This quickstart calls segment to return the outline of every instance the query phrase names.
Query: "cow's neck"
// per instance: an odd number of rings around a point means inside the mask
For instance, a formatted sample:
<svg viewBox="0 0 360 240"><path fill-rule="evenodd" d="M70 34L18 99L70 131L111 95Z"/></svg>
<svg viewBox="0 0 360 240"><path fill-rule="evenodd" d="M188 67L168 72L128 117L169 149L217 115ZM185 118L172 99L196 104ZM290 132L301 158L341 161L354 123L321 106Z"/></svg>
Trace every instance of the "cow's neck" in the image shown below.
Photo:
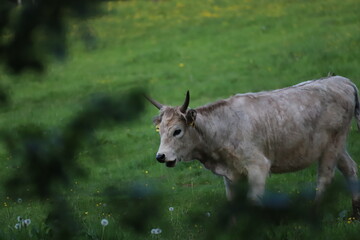
<svg viewBox="0 0 360 240"><path fill-rule="evenodd" d="M220 123L221 114L211 114L203 115L200 113L198 113L195 123L194 131L196 131L197 138L196 136L197 142L194 157L204 163L205 161L218 162L221 158L220 154L223 147L224 147L224 141L227 141L226 136L229 136L229 129L225 122Z"/></svg>
<svg viewBox="0 0 360 240"><path fill-rule="evenodd" d="M193 159L199 160L204 166L206 168L218 175L224 176L229 179L233 179L233 175L229 169L230 169L226 161L226 154L221 144L221 139L217 139L219 135L218 131L222 131L216 124L216 118L212 118L207 116L203 116L198 114L194 128L196 145L193 152Z"/></svg>

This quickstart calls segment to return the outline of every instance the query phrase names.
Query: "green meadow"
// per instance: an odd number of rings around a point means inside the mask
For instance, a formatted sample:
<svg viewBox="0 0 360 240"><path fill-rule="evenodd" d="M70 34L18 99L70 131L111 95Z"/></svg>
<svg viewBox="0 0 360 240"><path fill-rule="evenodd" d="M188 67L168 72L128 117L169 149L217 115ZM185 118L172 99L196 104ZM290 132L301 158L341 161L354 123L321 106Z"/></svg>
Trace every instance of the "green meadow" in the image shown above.
<svg viewBox="0 0 360 240"><path fill-rule="evenodd" d="M162 103L174 106L182 104L187 90L191 93L190 107L195 107L239 93L263 91L286 87L304 81L324 77L331 73L347 77L360 87L360 5L358 0L305 0L301 1L289 0L212 0L196 1L186 0L160 1L116 1L104 2L101 6L101 14L86 20L67 19L67 56L64 60L47 56L47 70L42 74L27 72L15 77L4 69L0 69L0 83L9 95L9 104L0 110L0 132L15 133L22 127L43 129L45 135L64 129L96 96L123 96L135 89L143 89L152 97ZM223 179L207 170L197 161L177 164L176 168L168 168L154 160L160 140L152 121L159 111L153 106L145 101L145 109L132 121L98 128L77 154L76 161L83 170L81 175L74 174L65 187L59 188L60 195L69 204L65 208L76 222L73 239L210 239L207 234L215 228L214 239L239 239L231 227L215 226L226 203ZM57 226L48 224L49 214L57 199L40 199L25 194L11 197L2 185L0 191L0 239L51 239ZM351 198L346 192L339 191L329 211L324 214L316 230L306 221L290 222L282 221L270 227L261 228L263 232L248 238L259 239L346 239L356 239L360 231L360 222L349 219L351 212ZM315 190L316 169L315 165L308 169L294 173L270 176L267 185L268 192L296 197L306 189ZM0 182L5 184L9 178L21 168L21 164L7 149L3 141L0 146ZM354 160L360 164L360 135L354 124L348 139L348 149ZM32 219L30 225L15 229L19 216L24 219ZM117 197L127 191L139 197L127 198ZM334 179L343 182L342 176L337 172ZM112 193L108 186L119 188L119 192ZM108 225L102 226L101 219L108 219ZM237 224L237 228L250 225Z"/></svg>

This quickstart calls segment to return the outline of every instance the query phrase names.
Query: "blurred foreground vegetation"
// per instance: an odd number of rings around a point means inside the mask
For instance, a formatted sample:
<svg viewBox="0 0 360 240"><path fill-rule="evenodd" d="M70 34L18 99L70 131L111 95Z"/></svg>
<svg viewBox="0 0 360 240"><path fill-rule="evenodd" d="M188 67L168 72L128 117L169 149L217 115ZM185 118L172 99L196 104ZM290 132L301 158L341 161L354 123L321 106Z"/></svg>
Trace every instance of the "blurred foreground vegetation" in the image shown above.
<svg viewBox="0 0 360 240"><path fill-rule="evenodd" d="M141 89L146 89L151 96L165 104L180 105L188 88L192 94L191 106L195 107L240 92L270 90L325 76L330 72L350 78L360 87L360 14L360 6L356 0L336 1L243 0L173 1L105 1L96 5L88 5L88 1L83 0L76 4L72 1L50 1L38 10L45 14L33 19L24 9L34 10L32 5L0 4L0 12L11 8L9 21L4 25L4 14L0 20L2 29L0 47L1 67L0 76L3 104L0 121L1 137L0 159L2 187L0 191L0 239L231 239L242 236L252 239L304 239L312 237L319 239L357 239L360 223L350 218L351 202L340 174L336 175L336 181L323 208L314 211L311 200L316 178L316 166L297 173L270 176L268 184L269 192L264 200L264 208L257 208L246 203L242 185L235 205L226 203L222 179L205 170L198 162L178 164L175 169L168 169L154 160L159 140L151 119L157 112L152 105L142 102ZM359 162L359 136L354 127L348 141L349 150L355 161ZM23 17L36 30L25 36L21 27L30 27L16 24ZM238 216L238 225L231 225L233 215ZM27 226L18 217L32 220ZM108 225L101 225L101 219L108 219ZM16 230L15 225L20 222L23 226Z"/></svg>

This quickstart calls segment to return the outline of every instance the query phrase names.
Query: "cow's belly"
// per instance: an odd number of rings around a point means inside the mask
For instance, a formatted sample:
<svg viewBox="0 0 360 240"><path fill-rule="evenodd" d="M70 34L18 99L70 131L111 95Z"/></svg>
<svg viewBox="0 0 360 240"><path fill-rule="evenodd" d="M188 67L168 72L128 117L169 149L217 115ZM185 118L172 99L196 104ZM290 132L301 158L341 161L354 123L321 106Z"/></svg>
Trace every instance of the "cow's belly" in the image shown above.
<svg viewBox="0 0 360 240"><path fill-rule="evenodd" d="M299 171L308 167L314 162L315 162L319 159L311 158L305 158L302 156L292 156L291 158L285 159L277 160L273 162L270 169L271 173L283 173Z"/></svg>
<svg viewBox="0 0 360 240"><path fill-rule="evenodd" d="M317 136L313 136L312 140L307 139L303 139L298 142L292 146L285 148L286 144L280 145L279 143L274 149L274 153L270 156L271 165L270 169L272 173L282 173L298 171L308 167L313 163L319 161L323 153L328 145L328 138L325 134Z"/></svg>

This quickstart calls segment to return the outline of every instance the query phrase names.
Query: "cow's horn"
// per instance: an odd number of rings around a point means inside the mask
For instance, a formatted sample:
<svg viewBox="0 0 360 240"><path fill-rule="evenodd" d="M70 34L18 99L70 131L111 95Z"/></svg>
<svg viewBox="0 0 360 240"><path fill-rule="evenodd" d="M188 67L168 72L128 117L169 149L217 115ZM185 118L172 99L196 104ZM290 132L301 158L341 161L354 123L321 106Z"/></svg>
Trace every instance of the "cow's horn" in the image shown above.
<svg viewBox="0 0 360 240"><path fill-rule="evenodd" d="M189 105L190 98L189 89L186 94L186 96L184 104L180 107L180 111L183 113L185 113Z"/></svg>
<svg viewBox="0 0 360 240"><path fill-rule="evenodd" d="M151 98L146 95L143 96L156 107L160 110L162 107L163 109L163 104L162 104Z"/></svg>

